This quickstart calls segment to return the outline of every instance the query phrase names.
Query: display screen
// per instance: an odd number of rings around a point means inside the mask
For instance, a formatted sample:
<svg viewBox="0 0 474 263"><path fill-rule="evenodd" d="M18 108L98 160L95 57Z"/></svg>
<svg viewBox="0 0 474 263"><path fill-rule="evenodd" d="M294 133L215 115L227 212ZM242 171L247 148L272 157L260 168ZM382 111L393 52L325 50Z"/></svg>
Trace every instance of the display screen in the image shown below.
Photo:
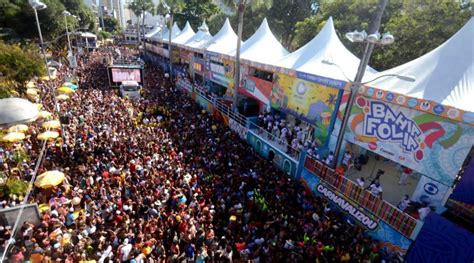
<svg viewBox="0 0 474 263"><path fill-rule="evenodd" d="M112 73L112 81L118 83L118 82L127 81L135 81L140 83L141 82L140 69L135 69L117 68L113 68L111 69Z"/></svg>

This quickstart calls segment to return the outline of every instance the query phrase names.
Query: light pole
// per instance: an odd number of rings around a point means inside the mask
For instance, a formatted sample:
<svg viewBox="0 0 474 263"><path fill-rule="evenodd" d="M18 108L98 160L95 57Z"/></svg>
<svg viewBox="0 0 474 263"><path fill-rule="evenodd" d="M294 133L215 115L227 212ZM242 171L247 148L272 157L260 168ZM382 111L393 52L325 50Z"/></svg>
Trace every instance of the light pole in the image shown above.
<svg viewBox="0 0 474 263"><path fill-rule="evenodd" d="M66 29L67 38L69 51L70 53L70 55L72 55L72 51L70 39L69 35L67 19L68 16L71 16L71 13L65 10L62 13L64 17Z"/></svg>
<svg viewBox="0 0 474 263"><path fill-rule="evenodd" d="M47 8L47 5L40 1L36 0L29 0L29 5L33 8L36 20L36 22L40 39L40 46L42 54L44 58L46 68L49 80L49 81L53 80L51 78L51 74L49 70L46 54L43 45L43 39L41 29L37 12L38 10L42 10ZM54 87L51 84L49 87L52 97L53 95L53 100L55 107L56 112L59 117L60 111L59 104L58 104L55 93ZM62 130L61 136L64 137L64 130L62 124L61 127L61 132Z"/></svg>
<svg viewBox="0 0 474 263"><path fill-rule="evenodd" d="M380 26L383 13L388 2L388 0L380 0L374 20L369 31L372 34L368 35L365 31L360 32L356 31L348 33L345 36L352 42L366 42L365 51L358 67L358 70L354 80L351 83L349 98L345 109L343 118L339 132L333 159L331 165L334 169L337 164L339 157L344 137L345 130L349 119L352 107L359 89L362 85L362 80L373 50L376 44L387 45L394 42L394 37L388 33L386 35L385 33L381 40L378 31Z"/></svg>

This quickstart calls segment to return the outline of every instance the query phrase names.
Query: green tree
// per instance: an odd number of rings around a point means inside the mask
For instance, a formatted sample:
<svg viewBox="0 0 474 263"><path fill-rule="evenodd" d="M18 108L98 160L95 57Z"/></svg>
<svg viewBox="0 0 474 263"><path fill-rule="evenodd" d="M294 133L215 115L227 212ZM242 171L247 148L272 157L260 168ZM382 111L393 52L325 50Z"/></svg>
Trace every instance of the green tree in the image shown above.
<svg viewBox="0 0 474 263"><path fill-rule="evenodd" d="M182 10L180 13L176 13L174 19L182 28L185 24L188 20L193 28L198 28L201 24L203 20L208 20L213 16L218 15L222 11L217 7L212 0L188 0L184 1L184 5Z"/></svg>
<svg viewBox="0 0 474 263"><path fill-rule="evenodd" d="M22 46L18 44L8 44L0 40L0 92L3 97L7 97L15 92L24 92L25 88L25 83L34 76L44 75L45 73L44 61L40 57L38 48L32 45Z"/></svg>
<svg viewBox="0 0 474 263"><path fill-rule="evenodd" d="M317 12L319 5L319 0L280 0L274 2L268 13L268 20L271 27L275 34L281 41L283 46L290 50L292 47L293 40L296 34L295 33L297 22L304 20Z"/></svg>
<svg viewBox="0 0 474 263"><path fill-rule="evenodd" d="M119 31L119 24L118 20L113 17L107 16L105 16L104 19L105 31L113 33Z"/></svg>
<svg viewBox="0 0 474 263"><path fill-rule="evenodd" d="M369 64L378 70L384 70L410 61L428 52L445 41L464 25L472 15L471 11L462 9L458 2L446 0L436 1L408 0L391 0L385 10L382 20L380 32L391 32L395 37L395 43L389 46L375 47ZM378 0L356 0L352 1L338 0L322 0L317 14L297 23L296 29L295 48L300 47L308 42L321 30L328 18L332 15L337 34L347 48L359 57L362 57L364 45L357 43L352 43L345 38L345 33L357 30L367 30L371 20L376 10Z"/></svg>
<svg viewBox="0 0 474 263"><path fill-rule="evenodd" d="M140 18L142 18L142 23L141 27L139 24L141 23L137 22L138 30L138 40L140 44L141 42L141 29L144 28L145 21L145 17L147 12L153 14L155 14L155 7L152 0L132 0L134 1L130 3L129 7L135 15L139 21Z"/></svg>
<svg viewBox="0 0 474 263"><path fill-rule="evenodd" d="M38 16L40 23L44 40L48 41L52 40L65 33L65 23L62 15L62 11L67 10L72 14L78 16L81 21L80 25L73 17L68 18L68 24L77 29L79 26L89 30L93 30L95 23L94 16L91 10L84 4L82 0L44 0L43 2L47 5L46 9L38 11ZM39 39L36 25L36 21L33 10L26 0L0 0L0 28L6 28L10 29L11 34L6 37L13 39L17 38L22 39Z"/></svg>
<svg viewBox="0 0 474 263"><path fill-rule="evenodd" d="M185 6L185 1L183 0L161 0L159 5L158 8L158 12L166 17L168 16L169 31L168 44L169 60L170 74L171 78L173 77L172 56L172 29L174 21L174 18L175 14L179 14L180 13L184 10Z"/></svg>
<svg viewBox="0 0 474 263"><path fill-rule="evenodd" d="M472 11L465 9L461 9L459 2L451 1L412 1L411 3L416 2L416 8L410 7L410 1L405 1L403 11L392 16L388 22L384 25L384 31L392 33L395 37L395 43L381 49L376 49L373 55L372 64L376 69L387 69L405 63L423 55L436 48L458 31L472 16Z"/></svg>
<svg viewBox="0 0 474 263"><path fill-rule="evenodd" d="M235 10L238 15L238 26L237 37L236 58L235 71L234 92L233 97L234 97L232 106L234 111L237 109L237 103L238 89L240 85L240 50L242 38L243 22L244 15L246 8L250 5L251 9L255 10L259 8L263 8L267 9L271 8L273 1L271 0L253 0L255 1L247 0L237 0L239 1L231 0L224 0L223 2L227 5Z"/></svg>

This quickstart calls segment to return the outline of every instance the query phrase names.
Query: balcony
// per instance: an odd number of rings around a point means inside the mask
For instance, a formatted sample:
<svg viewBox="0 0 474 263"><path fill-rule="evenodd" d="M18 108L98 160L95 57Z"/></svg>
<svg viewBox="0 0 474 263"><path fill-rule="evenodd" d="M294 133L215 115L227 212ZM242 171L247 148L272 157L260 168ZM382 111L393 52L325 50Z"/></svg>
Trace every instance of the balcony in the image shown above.
<svg viewBox="0 0 474 263"><path fill-rule="evenodd" d="M421 222L400 210L388 202L377 196L376 196L360 187L354 182L336 172L324 164L310 157L306 157L304 167L313 174L319 177L322 181L347 198L353 201L386 223L406 237L413 240L417 233L417 226Z"/></svg>

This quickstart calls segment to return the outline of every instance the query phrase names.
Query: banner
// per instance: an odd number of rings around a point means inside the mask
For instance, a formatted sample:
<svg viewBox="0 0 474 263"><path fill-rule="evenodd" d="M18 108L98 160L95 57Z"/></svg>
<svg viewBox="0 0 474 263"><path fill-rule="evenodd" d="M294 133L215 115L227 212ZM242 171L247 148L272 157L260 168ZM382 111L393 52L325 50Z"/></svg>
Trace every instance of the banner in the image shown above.
<svg viewBox="0 0 474 263"><path fill-rule="evenodd" d="M318 130L316 138L321 143L325 142L327 137L332 115L334 112L339 89L326 86L316 83L288 76L288 75L278 73L274 75L274 81L271 96L271 106L277 109L293 115L307 122L314 124Z"/></svg>
<svg viewBox="0 0 474 263"><path fill-rule="evenodd" d="M301 175L301 181L314 195L326 197L334 207L344 215L349 222L353 223L357 222L358 224L363 225L366 231L365 233L375 239L381 241L381 246L394 252L404 253L409 248L411 241L382 220L381 220L365 209L338 192L327 187L319 177L314 175L306 169L303 169Z"/></svg>
<svg viewBox="0 0 474 263"><path fill-rule="evenodd" d="M345 137L349 141L408 167L446 185L451 186L457 173L474 142L474 128L468 124L454 122L439 116L411 109L362 96L358 96L352 109ZM340 129L336 127L335 131Z"/></svg>
<svg viewBox="0 0 474 263"><path fill-rule="evenodd" d="M258 78L253 76L247 76L244 82L243 88L239 89L239 92L250 97L254 98L263 103L267 105L270 103L270 97L272 89L272 82L269 82Z"/></svg>

